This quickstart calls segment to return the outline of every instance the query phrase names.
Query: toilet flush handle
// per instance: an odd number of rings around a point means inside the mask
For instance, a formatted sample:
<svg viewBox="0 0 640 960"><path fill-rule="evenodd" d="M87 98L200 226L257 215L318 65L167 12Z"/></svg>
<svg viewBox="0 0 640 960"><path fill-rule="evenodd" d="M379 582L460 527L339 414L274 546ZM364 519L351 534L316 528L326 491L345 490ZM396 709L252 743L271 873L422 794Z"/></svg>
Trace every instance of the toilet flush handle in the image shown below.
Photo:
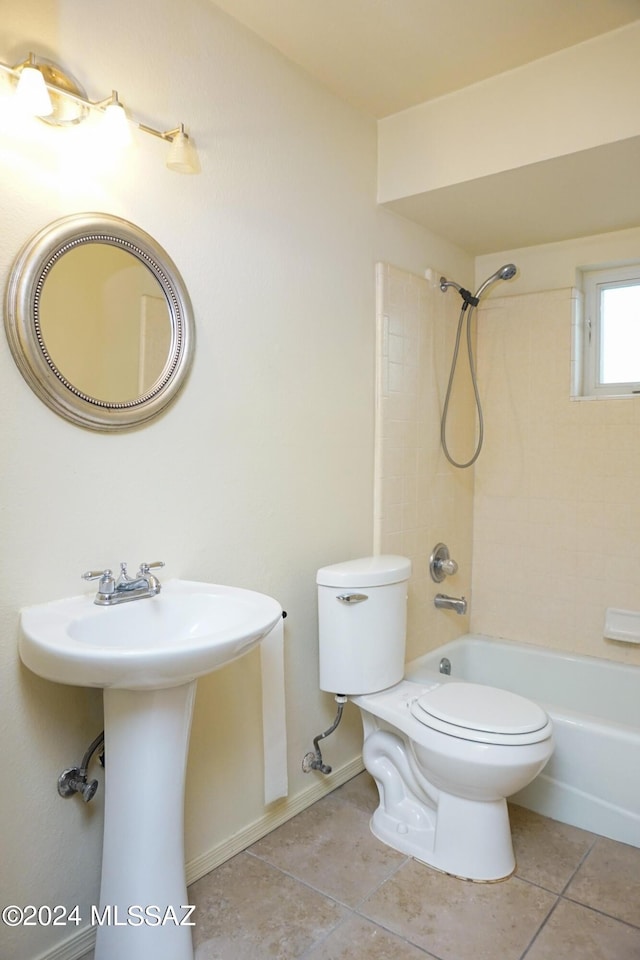
<svg viewBox="0 0 640 960"><path fill-rule="evenodd" d="M368 595L357 593L349 593L347 594L342 594L337 596L336 599L349 604L358 603L368 600Z"/></svg>

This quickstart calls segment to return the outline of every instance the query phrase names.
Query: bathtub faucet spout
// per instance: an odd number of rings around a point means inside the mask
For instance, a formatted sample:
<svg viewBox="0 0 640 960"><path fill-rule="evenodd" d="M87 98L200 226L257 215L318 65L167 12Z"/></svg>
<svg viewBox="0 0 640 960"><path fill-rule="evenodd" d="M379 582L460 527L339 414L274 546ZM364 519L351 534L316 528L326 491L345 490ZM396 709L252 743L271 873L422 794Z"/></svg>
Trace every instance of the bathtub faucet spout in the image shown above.
<svg viewBox="0 0 640 960"><path fill-rule="evenodd" d="M465 614L467 611L467 600L463 597L457 598L438 593L434 599L434 604L437 609L443 609L452 610L461 615Z"/></svg>

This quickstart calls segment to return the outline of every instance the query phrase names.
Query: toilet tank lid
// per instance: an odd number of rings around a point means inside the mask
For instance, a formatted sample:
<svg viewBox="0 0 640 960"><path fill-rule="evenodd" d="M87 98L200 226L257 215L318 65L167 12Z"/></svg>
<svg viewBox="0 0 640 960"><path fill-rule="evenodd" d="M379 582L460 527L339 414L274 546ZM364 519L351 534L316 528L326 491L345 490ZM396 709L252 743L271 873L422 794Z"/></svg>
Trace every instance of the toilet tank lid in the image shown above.
<svg viewBox="0 0 640 960"><path fill-rule="evenodd" d="M396 555L378 555L351 560L323 567L318 570L316 581L318 585L346 588L371 587L401 582L408 580L411 574L411 560L405 557Z"/></svg>

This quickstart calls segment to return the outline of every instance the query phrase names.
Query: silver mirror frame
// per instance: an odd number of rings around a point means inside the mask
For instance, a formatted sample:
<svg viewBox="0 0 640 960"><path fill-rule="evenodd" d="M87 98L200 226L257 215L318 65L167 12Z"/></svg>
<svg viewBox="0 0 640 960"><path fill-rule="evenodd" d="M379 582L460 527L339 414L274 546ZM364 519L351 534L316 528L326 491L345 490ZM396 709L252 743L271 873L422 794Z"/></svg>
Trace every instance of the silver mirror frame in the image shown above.
<svg viewBox="0 0 640 960"><path fill-rule="evenodd" d="M195 341L195 329L192 307L186 287L176 266L164 250L152 237L130 222L107 214L89 213L69 216L51 223L30 239L20 252L12 268L7 289L5 307L5 330L13 357L26 382L42 401L59 415L81 426L100 431L122 430L142 424L157 416L175 397L184 384L193 360ZM172 330L171 351L160 377L145 394L130 400L112 403L89 396L70 383L57 368L49 356L40 330L39 305L42 287L52 267L63 254L81 244L94 242L110 244L134 255L152 272L166 296Z"/></svg>

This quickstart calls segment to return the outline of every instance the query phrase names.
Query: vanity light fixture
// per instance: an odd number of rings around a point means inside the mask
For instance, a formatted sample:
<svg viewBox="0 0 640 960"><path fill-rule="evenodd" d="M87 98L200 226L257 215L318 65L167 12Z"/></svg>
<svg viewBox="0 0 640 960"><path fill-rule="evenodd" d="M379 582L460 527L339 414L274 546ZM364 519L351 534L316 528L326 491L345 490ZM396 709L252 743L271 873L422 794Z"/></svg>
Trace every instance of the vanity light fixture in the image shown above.
<svg viewBox="0 0 640 960"><path fill-rule="evenodd" d="M35 63L35 57L31 53L28 59L23 65L16 85L15 96L23 113L36 117L47 117L53 113L53 105L46 85L44 76Z"/></svg>
<svg viewBox="0 0 640 960"><path fill-rule="evenodd" d="M118 97L117 91L114 90L110 99L104 108L104 122L106 126L108 139L117 147L124 147L131 143L131 132L129 122L124 108Z"/></svg>
<svg viewBox="0 0 640 960"><path fill-rule="evenodd" d="M0 70L8 75L15 88L15 96L23 112L36 117L51 125L64 126L81 122L93 111L101 112L108 127L110 140L120 146L131 140L131 126L166 141L171 145L166 163L169 169L182 173L199 173L200 167L197 152L182 123L178 127L165 131L158 130L143 123L125 109L115 89L109 97L98 101L88 99L86 92L74 78L55 63L30 53L28 58L14 67L0 61Z"/></svg>
<svg viewBox="0 0 640 960"><path fill-rule="evenodd" d="M182 123L178 129L169 132L172 138L169 153L167 157L166 164L168 168L174 171L182 173L189 173L198 172L199 168L199 162L197 152L192 142L186 133Z"/></svg>

